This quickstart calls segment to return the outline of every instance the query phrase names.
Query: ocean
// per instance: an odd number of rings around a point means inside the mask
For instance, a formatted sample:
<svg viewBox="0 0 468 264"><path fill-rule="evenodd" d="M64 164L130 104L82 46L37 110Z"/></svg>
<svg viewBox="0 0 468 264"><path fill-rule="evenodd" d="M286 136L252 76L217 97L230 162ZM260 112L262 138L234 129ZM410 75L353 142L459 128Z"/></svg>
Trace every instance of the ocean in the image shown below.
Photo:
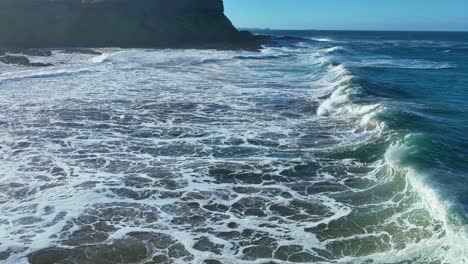
<svg viewBox="0 0 468 264"><path fill-rule="evenodd" d="M212 264L279 263L468 263L468 62L468 33L416 32L302 31L259 31L260 34L295 36L265 46L262 52L197 50L99 49L102 55L65 54L53 49L54 56L40 60L58 65L46 68L0 65L0 263L14 264L201 263Z"/></svg>

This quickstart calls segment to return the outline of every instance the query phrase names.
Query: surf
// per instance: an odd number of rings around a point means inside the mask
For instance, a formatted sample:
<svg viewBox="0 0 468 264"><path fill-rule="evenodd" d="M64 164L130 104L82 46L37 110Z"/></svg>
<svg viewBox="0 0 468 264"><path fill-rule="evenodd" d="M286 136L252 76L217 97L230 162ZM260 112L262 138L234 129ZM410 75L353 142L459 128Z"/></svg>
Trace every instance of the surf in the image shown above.
<svg viewBox="0 0 468 264"><path fill-rule="evenodd" d="M5 263L28 263L32 256L58 255L79 261L102 261L111 254L142 262L156 257L175 263L202 263L208 260L224 263L403 263L467 263L466 221L461 199L444 173L449 170L456 176L464 161L463 111L458 102L463 90L435 89L444 84L456 87L452 74L463 69L463 64L452 56L461 56L453 46L450 53L443 53L448 44L431 43L431 53L407 59L406 49L417 49L413 42L398 41L399 49L393 40L378 42L335 33L316 36L317 32L301 32L302 40L285 40L279 45L267 46L260 52L196 50L107 49L99 56L54 54L52 59L64 61L67 69L47 68L39 72L13 66L1 75L2 93L0 97L0 151L5 166L0 166L0 249ZM440 51L445 57L438 60L427 58ZM130 246L147 253L136 256ZM365 59L386 57L385 63ZM455 66L441 69L440 65Z"/></svg>
<svg viewBox="0 0 468 264"><path fill-rule="evenodd" d="M393 112L399 112L405 109L395 109L393 105L386 105L384 101L371 104L362 104L363 98L367 96L365 92L366 88L352 75L352 68L358 65L350 63L329 63L335 59L332 55L323 59L324 66L332 77L330 85L332 89L329 94L320 104L317 110L317 115L339 120L346 119L351 121L349 129L357 133L364 133L373 132L366 143L359 143L365 150L365 144L370 143L374 140L381 140L387 142L381 152L376 180L376 185L361 192L366 193L379 186L394 185L399 186L394 190L398 193L388 200L383 199L376 204L371 202L375 207L391 208L396 206L394 215L387 215L389 222L395 224L394 234L388 231L383 223L380 230L383 237L387 236L388 242L388 248L379 252L360 258L347 257L341 260L359 263L371 259L379 263L388 262L395 263L411 259L416 263L424 263L441 261L445 263L467 263L466 234L466 222L458 220L451 220L453 212L450 201L444 201L425 181L425 175L411 164L409 158L424 154L418 149L428 138L422 134L406 134L393 130L395 125L386 124L387 120L383 117ZM417 69L442 69L447 66L416 66L411 62L398 67ZM358 235L352 236L343 241L352 239L355 243L360 240L364 240L366 236L378 236L380 228L373 228L375 234ZM406 232L406 242L398 243L400 234L396 232ZM326 49L323 54L333 54L337 49ZM414 221L418 210L419 223ZM371 64L363 64L358 67L367 67ZM405 217L408 223L401 222ZM417 229L424 233L418 233Z"/></svg>

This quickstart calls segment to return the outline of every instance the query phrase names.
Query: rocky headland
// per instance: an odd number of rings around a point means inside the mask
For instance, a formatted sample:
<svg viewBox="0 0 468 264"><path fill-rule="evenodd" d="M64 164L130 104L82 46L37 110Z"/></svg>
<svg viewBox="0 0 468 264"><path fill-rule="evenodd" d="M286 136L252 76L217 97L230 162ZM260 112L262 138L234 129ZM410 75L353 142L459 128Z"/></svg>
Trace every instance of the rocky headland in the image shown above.
<svg viewBox="0 0 468 264"><path fill-rule="evenodd" d="M191 48L259 50L263 38L244 32L238 31L224 14L223 0L0 0L0 47L29 48L107 47L116 47L127 48L131 47L152 48Z"/></svg>

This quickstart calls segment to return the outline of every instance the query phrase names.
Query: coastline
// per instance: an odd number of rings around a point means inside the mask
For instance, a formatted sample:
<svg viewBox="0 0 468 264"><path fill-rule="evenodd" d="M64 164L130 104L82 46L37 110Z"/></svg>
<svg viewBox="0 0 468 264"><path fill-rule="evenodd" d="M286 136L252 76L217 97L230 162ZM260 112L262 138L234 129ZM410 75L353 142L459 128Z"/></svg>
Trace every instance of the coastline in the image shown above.
<svg viewBox="0 0 468 264"><path fill-rule="evenodd" d="M0 5L0 47L29 48L68 48L91 47L147 48L204 49L237 50L260 50L263 39L244 31L238 31L224 13L223 0L205 0L201 1L187 0L176 0L172 1L162 0L105 0L97 1L63 0L59 1L45 0L1 0Z"/></svg>

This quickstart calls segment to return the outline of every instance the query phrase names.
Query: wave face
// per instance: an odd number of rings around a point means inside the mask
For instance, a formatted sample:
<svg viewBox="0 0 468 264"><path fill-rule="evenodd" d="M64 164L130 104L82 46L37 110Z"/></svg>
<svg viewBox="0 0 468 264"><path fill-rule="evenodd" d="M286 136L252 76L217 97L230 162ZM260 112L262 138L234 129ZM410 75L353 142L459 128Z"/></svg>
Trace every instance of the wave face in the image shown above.
<svg viewBox="0 0 468 264"><path fill-rule="evenodd" d="M285 41L279 46L266 47L261 53L229 51L159 50L104 50L101 56L55 54L51 60L63 61L63 65L35 71L16 66L0 66L0 126L3 132L0 136L0 263L41 263L45 260L61 263L377 263L468 263L467 212L468 207L467 174L468 146L464 138L468 131L467 55L468 35L431 33L325 32L275 32L311 39L302 41Z"/></svg>

